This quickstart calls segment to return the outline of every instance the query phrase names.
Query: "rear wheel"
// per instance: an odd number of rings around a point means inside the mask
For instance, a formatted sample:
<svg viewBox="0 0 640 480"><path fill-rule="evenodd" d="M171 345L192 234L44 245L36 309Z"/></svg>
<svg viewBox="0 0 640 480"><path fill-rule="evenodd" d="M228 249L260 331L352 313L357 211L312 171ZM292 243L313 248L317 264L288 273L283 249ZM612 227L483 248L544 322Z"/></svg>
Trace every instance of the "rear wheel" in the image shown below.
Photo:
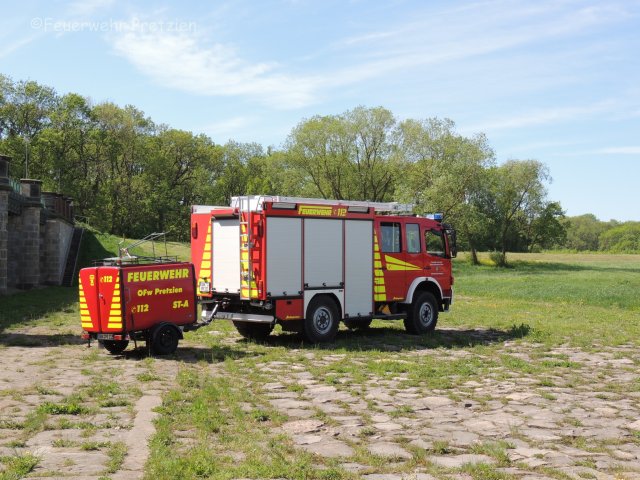
<svg viewBox="0 0 640 480"><path fill-rule="evenodd" d="M269 336L272 331L274 327L272 324L268 323L244 322L240 321L233 321L233 323L238 332L245 338L258 340L263 339Z"/></svg>
<svg viewBox="0 0 640 480"><path fill-rule="evenodd" d="M428 292L419 293L409 308L407 313L407 317L403 322L408 333L413 334L422 334L430 332L434 330L436 326L438 317L438 309L436 299L432 293Z"/></svg>
<svg viewBox="0 0 640 480"><path fill-rule="evenodd" d="M335 337L337 333L339 325L338 308L334 300L327 296L320 295L313 298L309 304L306 317L304 321L302 332L305 339L310 342L315 343L332 341Z"/></svg>
<svg viewBox="0 0 640 480"><path fill-rule="evenodd" d="M372 319L362 320L354 319L350 319L348 320L344 320L344 323L346 327L352 330L364 330L369 328L372 322Z"/></svg>
<svg viewBox="0 0 640 480"><path fill-rule="evenodd" d="M155 329L152 335L151 348L154 354L161 355L168 355L174 353L177 348L180 336L178 329L174 325L167 324L159 326Z"/></svg>
<svg viewBox="0 0 640 480"><path fill-rule="evenodd" d="M123 352L127 347L130 341L126 340L105 340L101 342L107 351L112 354L119 354Z"/></svg>

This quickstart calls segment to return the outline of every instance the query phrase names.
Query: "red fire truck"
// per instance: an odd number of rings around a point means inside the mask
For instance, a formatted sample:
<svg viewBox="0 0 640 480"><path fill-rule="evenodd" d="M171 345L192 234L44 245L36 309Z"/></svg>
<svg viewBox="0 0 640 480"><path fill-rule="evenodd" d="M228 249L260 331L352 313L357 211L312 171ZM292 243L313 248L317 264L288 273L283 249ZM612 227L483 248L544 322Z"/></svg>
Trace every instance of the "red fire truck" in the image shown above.
<svg viewBox="0 0 640 480"><path fill-rule="evenodd" d="M230 319L242 336L253 338L266 337L278 323L285 331L298 331L310 342L332 341L342 320L348 328L367 328L373 319L402 319L407 331L413 334L422 334L435 329L439 312L448 310L453 300L453 282L451 259L456 253L455 231L443 222L441 216L423 217L407 214L411 206L397 204L270 196L233 197L230 207L192 206L191 249L196 279L196 293L201 304L203 324L214 318Z"/></svg>

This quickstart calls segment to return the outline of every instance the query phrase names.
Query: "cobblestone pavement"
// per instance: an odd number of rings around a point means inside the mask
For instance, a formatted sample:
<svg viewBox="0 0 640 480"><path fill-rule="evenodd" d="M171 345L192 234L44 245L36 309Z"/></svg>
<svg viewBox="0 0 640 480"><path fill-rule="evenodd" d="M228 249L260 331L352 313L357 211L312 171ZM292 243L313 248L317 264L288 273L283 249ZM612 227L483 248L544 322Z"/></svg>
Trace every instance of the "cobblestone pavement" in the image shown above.
<svg viewBox="0 0 640 480"><path fill-rule="evenodd" d="M483 348L398 348L379 342L359 351L337 352L331 349L301 348L292 343L282 360L250 364L262 380L261 391L269 403L287 418L279 427L297 447L356 475L373 480L416 479L453 479L488 478L543 479L640 479L640 354L634 346L576 348L567 346L547 347L539 344L505 340ZM29 477L52 478L141 478L148 451L146 442L153 431L154 408L161 403L162 394L174 386L175 375L182 366L195 361L187 345L181 347L176 359L149 360L142 350L122 356L111 356L95 346L87 350L74 336L57 336L53 344L39 331L24 329L3 337L0 383L0 457L33 453L39 460ZM452 365L445 382L433 383L429 365ZM238 349L254 347L230 333L223 341ZM224 371L213 364L216 375Z"/></svg>
<svg viewBox="0 0 640 480"><path fill-rule="evenodd" d="M289 374L282 378L284 363L276 362L262 366L263 371L274 373L279 380L263 385L272 405L291 419L282 426L299 448L321 456L338 458L343 468L361 473L363 478L390 480L404 478L484 478L482 472L503 478L532 479L558 478L575 479L640 479L640 354L634 346L603 347L584 350L566 347L546 348L540 345L507 341L483 354L471 354L466 350L425 349L398 353L394 361L410 365L406 372L395 375L371 373L371 362L388 360L369 359L350 353L344 355L309 353L310 362L286 363ZM479 377L461 375L451 388L436 389L425 386L412 370L412 365L421 365L427 356L430 361L468 363L487 362ZM352 460L363 451L387 462L377 470L385 472L368 474L370 467ZM357 384L352 381L354 371L358 377L364 373L366 380ZM347 361L356 363L356 368L341 368ZM325 372L335 372L327 380ZM517 369L509 368L515 361ZM496 356L504 361L495 363Z"/></svg>
<svg viewBox="0 0 640 480"><path fill-rule="evenodd" d="M74 335L51 336L36 329L17 329L8 335L3 335L0 350L3 368L0 372L0 457L21 456L29 453L37 458L37 464L28 477L85 479L106 477L128 479L141 478L148 452L147 441L153 430L154 408L161 404L161 394L171 386L178 367L177 362L169 362L157 373L153 361L147 361L143 351L123 356L113 357L95 345L89 349Z"/></svg>

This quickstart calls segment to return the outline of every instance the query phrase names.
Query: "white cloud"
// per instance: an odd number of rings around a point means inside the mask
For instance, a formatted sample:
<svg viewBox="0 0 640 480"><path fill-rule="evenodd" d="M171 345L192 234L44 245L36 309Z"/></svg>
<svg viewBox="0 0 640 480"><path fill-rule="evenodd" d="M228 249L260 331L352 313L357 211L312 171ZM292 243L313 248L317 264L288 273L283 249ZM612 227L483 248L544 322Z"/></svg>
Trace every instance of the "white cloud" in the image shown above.
<svg viewBox="0 0 640 480"><path fill-rule="evenodd" d="M449 65L453 63L497 53L509 58L504 51L566 38L608 24L626 19L628 15L625 10L615 5L588 5L580 9L556 1L531 3L527 2L496 1L492 2L480 2L447 11L436 11L426 10L415 14L416 19L400 28L392 28L384 31L368 32L346 38L334 44L334 50L339 51L352 48L361 48L360 61L336 75L328 83L337 85L357 82L403 70L424 66Z"/></svg>
<svg viewBox="0 0 640 480"><path fill-rule="evenodd" d="M545 109L537 109L524 113L490 120L476 124L463 127L460 130L467 133L480 131L485 132L493 132L503 130L558 123L586 117L614 110L616 103L611 101L603 101L591 105L581 106L549 108Z"/></svg>
<svg viewBox="0 0 640 480"><path fill-rule="evenodd" d="M282 73L278 64L266 62L251 63L241 58L232 46L216 43L205 46L205 38L192 32L173 32L163 28L153 30L135 28L136 25L158 25L162 22L142 22L135 19L122 24L122 31L112 35L111 39L116 52L125 58L141 71L163 85L196 94L225 96L238 95L252 97L263 103L279 108L295 108L313 103L315 90L317 82L312 78Z"/></svg>
<svg viewBox="0 0 640 480"><path fill-rule="evenodd" d="M594 153L608 155L640 155L640 146L622 146L618 147L609 147L600 149L595 151Z"/></svg>
<svg viewBox="0 0 640 480"><path fill-rule="evenodd" d="M510 60L518 66L521 59L517 52L520 47L546 44L596 30L601 26L624 20L628 15L622 7L592 3L575 4L548 0L535 3L499 0L473 3L451 10L439 10L427 7L414 13L412 22L391 24L387 29L363 26L355 35L324 45L317 45L317 51L297 58L297 65L307 68L306 73L294 73L288 65L268 60L250 62L230 43L212 42L205 37L205 26L198 24L198 33L130 28L137 21L128 21L129 27L110 37L115 51L159 84L199 95L220 96L242 96L276 108L299 108L316 103L332 89L361 84L372 79L405 77L408 73L428 79L432 72L449 72L453 75L464 75L470 59L480 61L495 53L492 59L500 58L501 66L508 69ZM502 88L513 91L526 87L531 89L540 88L540 76L529 81L521 76L511 85L502 81ZM568 112L546 112L513 121L526 125L546 122ZM561 68L542 81L557 84L562 73ZM583 78L575 74L564 81L571 83ZM495 128L514 128L506 123ZM487 76L495 73L486 71Z"/></svg>
<svg viewBox="0 0 640 480"><path fill-rule="evenodd" d="M115 2L115 0L77 0L79 1L74 1L68 4L67 9L69 14L75 16L84 17L89 16L99 11L107 8L112 6Z"/></svg>
<svg viewBox="0 0 640 480"><path fill-rule="evenodd" d="M0 46L0 58L8 56L14 52L29 44L43 35L41 33L37 33L26 37L24 37L12 42L5 42L3 39L3 43Z"/></svg>

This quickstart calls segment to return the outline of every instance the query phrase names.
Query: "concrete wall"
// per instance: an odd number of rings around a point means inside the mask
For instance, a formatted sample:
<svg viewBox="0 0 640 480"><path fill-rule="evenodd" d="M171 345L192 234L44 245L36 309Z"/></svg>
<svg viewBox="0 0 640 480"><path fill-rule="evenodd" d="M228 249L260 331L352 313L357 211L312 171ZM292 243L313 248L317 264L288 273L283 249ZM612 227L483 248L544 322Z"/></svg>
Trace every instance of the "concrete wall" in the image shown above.
<svg viewBox="0 0 640 480"><path fill-rule="evenodd" d="M57 219L51 219L46 222L45 232L43 236L44 252L42 256L41 270L42 274L41 281L46 284L53 285L59 285L63 278L67 258L73 234L74 227L63 220Z"/></svg>

